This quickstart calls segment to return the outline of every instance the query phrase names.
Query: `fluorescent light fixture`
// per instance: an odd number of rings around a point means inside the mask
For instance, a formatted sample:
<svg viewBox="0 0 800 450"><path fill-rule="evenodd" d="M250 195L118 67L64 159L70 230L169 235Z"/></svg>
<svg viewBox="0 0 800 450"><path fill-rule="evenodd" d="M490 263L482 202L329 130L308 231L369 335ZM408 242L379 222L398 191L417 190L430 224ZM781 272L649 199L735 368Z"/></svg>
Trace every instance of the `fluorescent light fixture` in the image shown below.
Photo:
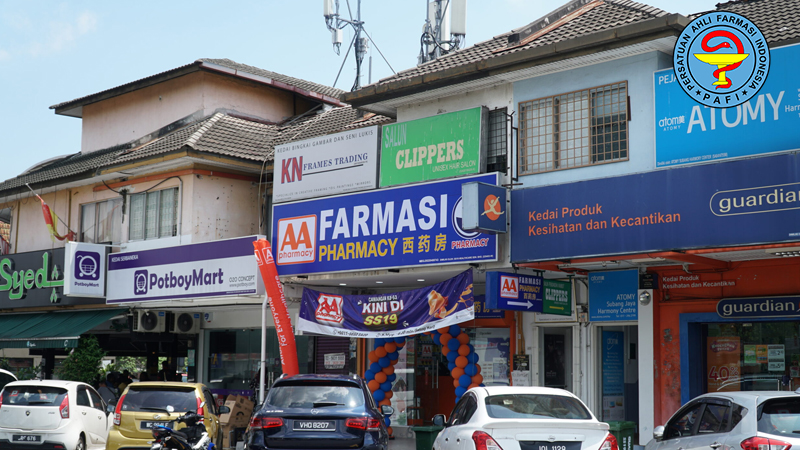
<svg viewBox="0 0 800 450"><path fill-rule="evenodd" d="M382 284L385 282L381 281L376 281L376 284Z"/></svg>
<svg viewBox="0 0 800 450"><path fill-rule="evenodd" d="M765 252L769 254L772 254L776 256L787 257L796 257L800 256L800 247L784 247L780 248L766 249Z"/></svg>
<svg viewBox="0 0 800 450"><path fill-rule="evenodd" d="M426 280L424 279L417 279L418 282L423 282Z"/></svg>
<svg viewBox="0 0 800 450"><path fill-rule="evenodd" d="M339 283L340 286L345 286L348 284L344 283Z"/></svg>

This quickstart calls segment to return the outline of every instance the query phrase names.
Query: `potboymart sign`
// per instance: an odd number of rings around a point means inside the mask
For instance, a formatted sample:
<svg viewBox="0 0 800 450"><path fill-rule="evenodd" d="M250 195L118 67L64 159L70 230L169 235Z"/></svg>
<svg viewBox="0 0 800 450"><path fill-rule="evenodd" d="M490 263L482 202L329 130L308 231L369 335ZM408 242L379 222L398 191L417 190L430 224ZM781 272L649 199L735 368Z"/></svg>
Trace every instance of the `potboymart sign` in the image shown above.
<svg viewBox="0 0 800 450"><path fill-rule="evenodd" d="M479 173L484 162L481 151L486 111L482 106L470 109L399 123L383 126L381 145L380 186L384 187Z"/></svg>

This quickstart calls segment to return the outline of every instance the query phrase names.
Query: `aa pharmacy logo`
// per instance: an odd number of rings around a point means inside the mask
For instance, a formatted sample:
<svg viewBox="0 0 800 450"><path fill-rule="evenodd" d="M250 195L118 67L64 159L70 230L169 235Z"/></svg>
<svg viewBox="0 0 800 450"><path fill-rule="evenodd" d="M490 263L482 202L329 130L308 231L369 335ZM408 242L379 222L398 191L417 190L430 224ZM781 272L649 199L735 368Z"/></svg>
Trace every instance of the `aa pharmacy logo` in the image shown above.
<svg viewBox="0 0 800 450"><path fill-rule="evenodd" d="M278 247L277 264L280 265L306 263L313 263L316 257L317 215L308 215L304 216L282 219L278 220Z"/></svg>
<svg viewBox="0 0 800 450"><path fill-rule="evenodd" d="M500 275L500 294L501 298L519 299L519 278L512 276L504 276Z"/></svg>
<svg viewBox="0 0 800 450"><path fill-rule="evenodd" d="M334 295L324 294L320 294L318 298L318 306L315 315L317 322L332 326L341 327L344 320L343 305L343 297Z"/></svg>
<svg viewBox="0 0 800 450"><path fill-rule="evenodd" d="M728 12L713 12L701 16L692 21L683 31L675 45L673 59L675 75L684 91L698 102L709 107L718 108L734 107L747 101L756 95L766 80L770 65L770 52L766 38L754 24L743 16Z"/></svg>

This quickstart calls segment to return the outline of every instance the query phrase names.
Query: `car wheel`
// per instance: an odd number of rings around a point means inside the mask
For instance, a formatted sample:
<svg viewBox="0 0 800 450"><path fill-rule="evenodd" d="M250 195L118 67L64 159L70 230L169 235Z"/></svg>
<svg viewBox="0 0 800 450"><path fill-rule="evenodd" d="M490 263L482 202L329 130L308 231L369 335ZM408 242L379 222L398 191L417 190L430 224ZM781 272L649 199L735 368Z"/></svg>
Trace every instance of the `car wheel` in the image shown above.
<svg viewBox="0 0 800 450"><path fill-rule="evenodd" d="M86 450L85 438L82 436L80 437L75 450Z"/></svg>

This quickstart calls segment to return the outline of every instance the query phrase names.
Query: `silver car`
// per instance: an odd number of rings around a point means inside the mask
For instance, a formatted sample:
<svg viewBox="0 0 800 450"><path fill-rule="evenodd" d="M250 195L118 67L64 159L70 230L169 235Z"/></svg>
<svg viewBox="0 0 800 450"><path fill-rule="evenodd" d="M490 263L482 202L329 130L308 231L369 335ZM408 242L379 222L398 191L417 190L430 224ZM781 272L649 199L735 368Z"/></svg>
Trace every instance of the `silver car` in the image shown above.
<svg viewBox="0 0 800 450"><path fill-rule="evenodd" d="M777 391L750 391L748 392L720 392L702 395L689 402L677 411L664 426L657 426L654 431L654 439L647 444L646 450L789 450L793 445L800 446L800 394L795 392Z"/></svg>

